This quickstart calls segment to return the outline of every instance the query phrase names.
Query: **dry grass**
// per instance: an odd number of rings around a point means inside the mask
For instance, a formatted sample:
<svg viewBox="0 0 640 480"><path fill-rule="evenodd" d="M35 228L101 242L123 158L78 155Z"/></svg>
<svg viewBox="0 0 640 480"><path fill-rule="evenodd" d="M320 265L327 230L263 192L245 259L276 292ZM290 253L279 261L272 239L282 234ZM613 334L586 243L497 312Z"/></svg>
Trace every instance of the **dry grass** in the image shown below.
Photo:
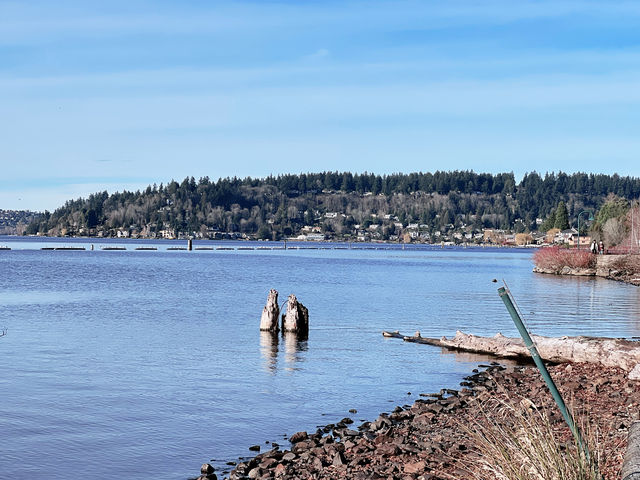
<svg viewBox="0 0 640 480"><path fill-rule="evenodd" d="M594 268L596 261L596 256L587 250L570 249L555 246L551 247L546 247L538 249L533 256L533 260L536 267L547 270L551 270L558 273L565 267L576 268Z"/></svg>
<svg viewBox="0 0 640 480"><path fill-rule="evenodd" d="M620 275L640 275L640 255L625 255L621 256L611 263L610 268L618 271Z"/></svg>
<svg viewBox="0 0 640 480"><path fill-rule="evenodd" d="M474 480L602 480L597 465L603 460L597 427L588 425L584 417L577 418L592 457L587 459L566 426L560 428L552 422L544 411L539 409L528 400L524 399L518 405L497 400L482 410L474 424L465 427L476 445L478 453L473 460L467 459L465 468Z"/></svg>

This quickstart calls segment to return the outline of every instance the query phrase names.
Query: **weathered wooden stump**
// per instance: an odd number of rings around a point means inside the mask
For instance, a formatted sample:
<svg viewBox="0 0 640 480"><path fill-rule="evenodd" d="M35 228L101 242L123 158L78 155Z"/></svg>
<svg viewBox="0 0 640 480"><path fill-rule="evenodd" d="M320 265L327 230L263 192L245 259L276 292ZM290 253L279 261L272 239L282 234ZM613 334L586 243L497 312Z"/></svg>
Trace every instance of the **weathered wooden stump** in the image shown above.
<svg viewBox="0 0 640 480"><path fill-rule="evenodd" d="M309 325L308 309L298 301L295 295L291 294L288 298L286 315L283 315L282 329L286 332L295 332L301 335L308 335Z"/></svg>
<svg viewBox="0 0 640 480"><path fill-rule="evenodd" d="M267 302L262 312L260 324L260 330L263 331L277 332L279 329L279 315L280 311L278 303L278 293L276 289L271 289L268 295Z"/></svg>

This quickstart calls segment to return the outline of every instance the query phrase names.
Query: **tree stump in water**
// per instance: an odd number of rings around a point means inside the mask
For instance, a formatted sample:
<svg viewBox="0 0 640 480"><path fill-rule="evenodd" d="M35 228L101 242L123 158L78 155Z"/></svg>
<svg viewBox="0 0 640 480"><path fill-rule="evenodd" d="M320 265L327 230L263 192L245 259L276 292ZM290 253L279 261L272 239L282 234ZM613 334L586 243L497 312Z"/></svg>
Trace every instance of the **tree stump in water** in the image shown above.
<svg viewBox="0 0 640 480"><path fill-rule="evenodd" d="M286 314L283 317L283 325L282 327L284 331L296 332L300 335L304 335L308 334L309 324L308 313L308 309L298 301L295 295L291 294L288 298Z"/></svg>
<svg viewBox="0 0 640 480"><path fill-rule="evenodd" d="M267 302L262 312L260 324L260 330L263 331L277 332L279 328L279 315L280 311L278 303L278 293L276 289L271 289L268 295Z"/></svg>

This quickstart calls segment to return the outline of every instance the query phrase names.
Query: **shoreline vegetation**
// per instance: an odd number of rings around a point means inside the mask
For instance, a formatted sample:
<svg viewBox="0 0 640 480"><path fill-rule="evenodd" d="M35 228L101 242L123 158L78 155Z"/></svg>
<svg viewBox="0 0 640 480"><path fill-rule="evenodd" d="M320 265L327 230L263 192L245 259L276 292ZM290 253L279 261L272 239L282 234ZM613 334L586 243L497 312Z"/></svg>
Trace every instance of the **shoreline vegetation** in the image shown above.
<svg viewBox="0 0 640 480"><path fill-rule="evenodd" d="M582 276L595 276L640 286L640 255L636 254L608 255L599 255L593 254L586 250L579 250L556 247L543 247L535 252L533 259L535 265L533 271L537 273L559 275Z"/></svg>
<svg viewBox="0 0 640 480"><path fill-rule="evenodd" d="M513 418L541 418L546 422L536 427L547 429L558 457L575 456L575 446L573 438L536 368L529 365L493 362L478 367L462 382L459 390L445 389L432 393L420 393L413 404L400 406L356 427L350 417L319 428L314 432L297 432L289 436L290 448L284 449L272 444L270 450L236 464L232 470L219 471L220 475L230 480L280 478L285 479L370 479L445 480L468 478L483 479L497 478L509 465L493 457L480 437L484 436L495 444L497 436L518 434L518 427ZM625 372L619 368L579 363L551 365L549 370L560 391L573 407L574 413L586 431L590 449L599 462L599 469L605 480L618 479L626 446L628 428L638 417L640 382L629 380ZM521 479L554 478L550 476L539 477L543 467L539 459L521 458L515 466L530 470ZM203 464L199 480L218 478L211 465Z"/></svg>
<svg viewBox="0 0 640 480"><path fill-rule="evenodd" d="M491 174L468 171L437 171L378 175L371 173L331 172L288 174L263 178L226 178L213 181L207 177L188 177L179 183L173 180L166 184L155 184L134 192L99 192L66 203L52 212L46 211L18 229L24 233L62 236L85 235L101 238L152 238L261 239L278 240L286 238L409 242L504 243L545 243L548 232L553 229L568 235L581 229L580 215L586 212L597 213L591 225L609 246L627 228L622 218L640 194L640 178L580 173L548 173L542 176L535 172L525 174L519 183L512 172ZM584 216L583 231L592 218ZM568 237L552 240L566 242Z"/></svg>

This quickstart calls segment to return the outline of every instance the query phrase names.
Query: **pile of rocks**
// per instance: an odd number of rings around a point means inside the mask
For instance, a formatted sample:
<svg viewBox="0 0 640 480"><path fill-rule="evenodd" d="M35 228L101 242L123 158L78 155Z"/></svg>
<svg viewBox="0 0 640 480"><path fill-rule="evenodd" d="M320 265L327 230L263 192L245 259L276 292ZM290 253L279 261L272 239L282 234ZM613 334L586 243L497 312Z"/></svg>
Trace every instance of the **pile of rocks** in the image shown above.
<svg viewBox="0 0 640 480"><path fill-rule="evenodd" d="M397 407L392 413L380 415L375 421L365 422L355 429L349 417L311 433L299 432L288 438L292 445L289 450L272 449L238 465L229 475L229 480L278 478L287 479L395 479L432 480L470 477L469 469L477 452L465 426L475 422L483 408L498 399L513 403L526 399L548 414L553 424L570 439L569 433L538 371L532 366L505 366L494 364L478 368L462 383L460 391L445 389L433 394L424 394L411 405ZM588 364L563 364L550 367L550 371L564 397L577 407L587 409L589 418L596 422L603 435L601 442L607 461L600 465L606 479L619 478L622 459L626 446L627 429L632 421L639 419L640 383L627 379L625 372L616 368L605 368ZM214 478L212 472L203 470L202 480Z"/></svg>

